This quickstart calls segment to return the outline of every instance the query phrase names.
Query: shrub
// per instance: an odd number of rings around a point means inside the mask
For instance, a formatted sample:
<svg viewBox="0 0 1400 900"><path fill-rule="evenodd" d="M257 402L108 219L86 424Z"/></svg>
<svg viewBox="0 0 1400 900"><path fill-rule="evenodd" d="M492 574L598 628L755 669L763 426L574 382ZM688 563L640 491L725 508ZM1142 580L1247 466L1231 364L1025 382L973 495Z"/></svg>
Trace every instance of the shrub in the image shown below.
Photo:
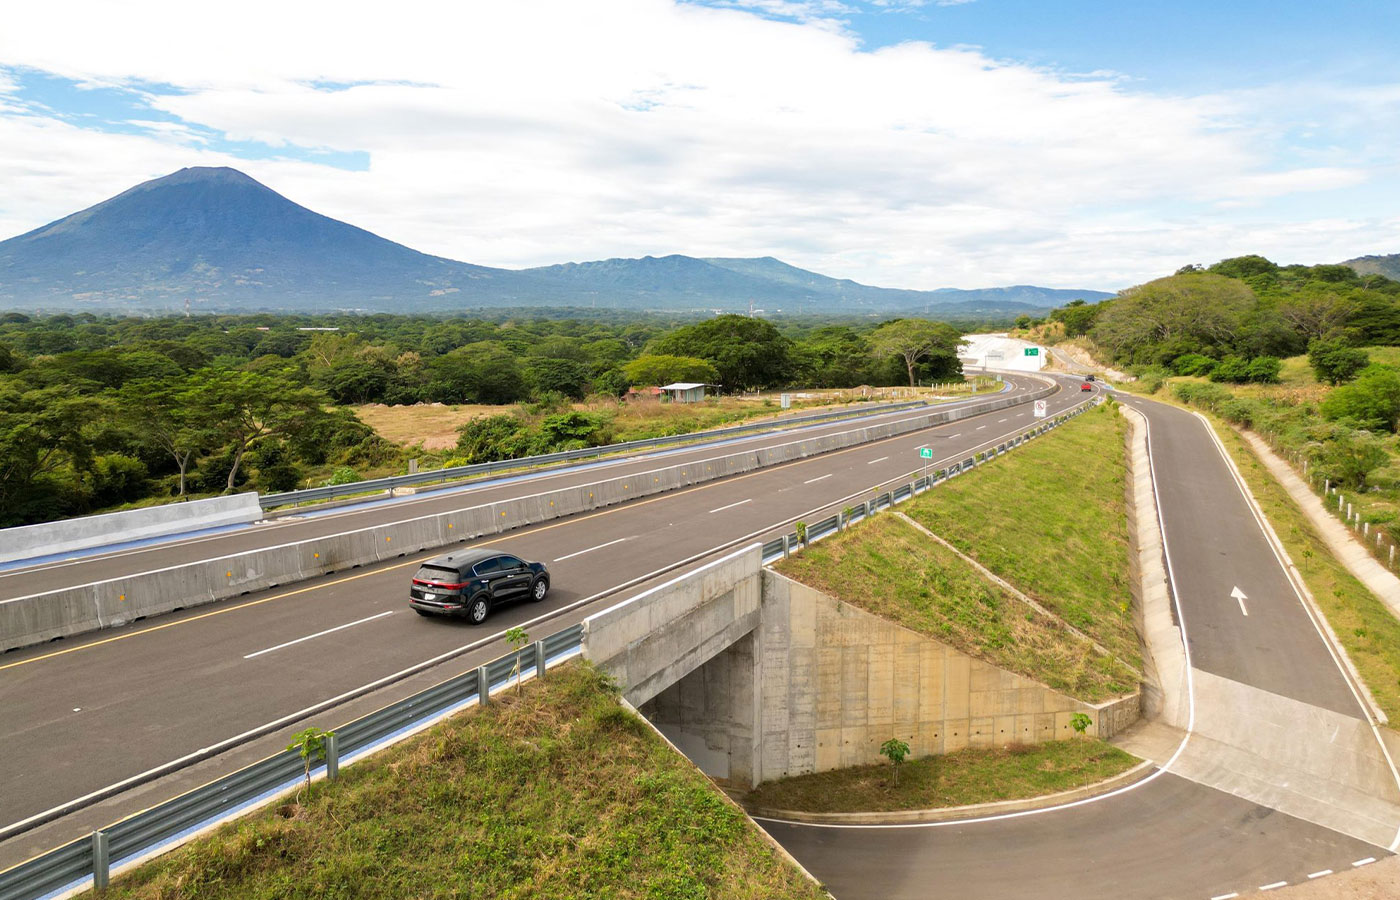
<svg viewBox="0 0 1400 900"><path fill-rule="evenodd" d="M1281 370L1282 362L1278 358L1269 356L1260 356L1251 360L1247 367L1248 380L1252 383L1265 383L1270 384L1279 382L1279 374Z"/></svg>
<svg viewBox="0 0 1400 900"><path fill-rule="evenodd" d="M1309 363L1319 381L1325 381L1335 386L1355 378L1369 363L1369 356L1365 351L1350 346L1341 340L1317 340L1308 343L1308 357Z"/></svg>
<svg viewBox="0 0 1400 900"><path fill-rule="evenodd" d="M1183 376L1207 376L1217 365L1215 360L1207 356L1196 353L1190 353L1177 358L1172 365L1176 374Z"/></svg>
<svg viewBox="0 0 1400 900"><path fill-rule="evenodd" d="M1249 362L1241 356L1230 355L1221 360L1211 372L1209 376L1211 382L1245 383L1250 380Z"/></svg>
<svg viewBox="0 0 1400 900"><path fill-rule="evenodd" d="M1353 382L1333 389L1322 403L1322 414L1329 420L1347 422L1359 428L1394 432L1400 413L1400 372L1391 366L1371 365L1361 372Z"/></svg>
<svg viewBox="0 0 1400 900"><path fill-rule="evenodd" d="M104 506L127 502L144 496L148 474L147 466L139 460L122 454L108 454L94 458L92 469L92 500L95 505Z"/></svg>
<svg viewBox="0 0 1400 900"><path fill-rule="evenodd" d="M324 486L332 486L356 483L362 480L360 476L353 468L347 466L343 466L335 469L329 479L323 482Z"/></svg>

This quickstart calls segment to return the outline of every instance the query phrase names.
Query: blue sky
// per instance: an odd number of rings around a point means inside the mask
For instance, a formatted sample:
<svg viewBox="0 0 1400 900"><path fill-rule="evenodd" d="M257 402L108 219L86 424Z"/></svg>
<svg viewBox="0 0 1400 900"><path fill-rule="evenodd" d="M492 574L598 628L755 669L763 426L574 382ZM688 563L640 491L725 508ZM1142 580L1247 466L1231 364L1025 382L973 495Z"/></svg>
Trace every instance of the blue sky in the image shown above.
<svg viewBox="0 0 1400 900"><path fill-rule="evenodd" d="M1198 262L1255 251L1289 263L1331 261L1365 253L1400 252L1400 47L1400 3L1274 3L847 0L517 0L511 3L346 3L332 19L313 8L251 0L234 11L152 0L118 4L79 0L60 9L26 8L9 15L0 44L0 238L20 233L185 165L234 165L298 202L426 251L486 265L520 266L651 253L775 257L828 274L882 285L926 288L1024 283L1114 290Z"/></svg>

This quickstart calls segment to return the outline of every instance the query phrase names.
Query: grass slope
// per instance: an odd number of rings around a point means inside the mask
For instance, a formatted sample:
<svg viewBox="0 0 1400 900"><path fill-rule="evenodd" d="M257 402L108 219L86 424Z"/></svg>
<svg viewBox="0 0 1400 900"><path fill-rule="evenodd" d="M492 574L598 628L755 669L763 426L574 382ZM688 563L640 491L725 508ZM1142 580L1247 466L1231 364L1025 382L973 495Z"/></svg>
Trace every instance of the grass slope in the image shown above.
<svg viewBox="0 0 1400 900"><path fill-rule="evenodd" d="M1106 404L1029 443L1025 447L919 497L903 509L911 517L1099 642L1134 668L1141 668L1139 643L1132 619L1129 580L1129 541L1125 502L1126 466L1125 424L1112 404Z"/></svg>
<svg viewBox="0 0 1400 900"><path fill-rule="evenodd" d="M984 660L1091 703L1133 690L1138 678L1125 664L1141 667L1127 586L1127 541L1123 507L1124 447L1117 415L1104 410L1083 416L991 464L978 468L904 505L901 509L1108 647L1116 656L1104 656L1053 618L1041 614L981 577L973 568L893 515L881 515L813 545L775 566L785 575Z"/></svg>
<svg viewBox="0 0 1400 900"><path fill-rule="evenodd" d="M228 827L154 862L115 883L106 897L159 898L594 898L817 898L826 896L779 856L744 817L692 766L669 749L637 717L621 708L605 677L587 665L571 664L484 708L456 718L345 771L337 784L317 787L311 799L290 818L269 811Z"/></svg>
<svg viewBox="0 0 1400 900"><path fill-rule="evenodd" d="M1092 784L1124 772L1139 762L1134 756L1097 739L1079 738L1072 740L989 749L969 748L949 754L905 761L901 766L896 787L889 764L870 765L792 777L765 783L745 798L752 807L810 812L872 812L951 807L1041 796Z"/></svg>

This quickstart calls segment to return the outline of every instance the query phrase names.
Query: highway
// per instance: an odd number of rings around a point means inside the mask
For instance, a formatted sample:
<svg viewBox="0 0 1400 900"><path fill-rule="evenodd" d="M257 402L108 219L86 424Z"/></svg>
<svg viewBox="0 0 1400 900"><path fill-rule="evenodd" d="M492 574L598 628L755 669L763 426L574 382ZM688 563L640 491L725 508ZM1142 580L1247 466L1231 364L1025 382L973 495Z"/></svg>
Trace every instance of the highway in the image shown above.
<svg viewBox="0 0 1400 900"><path fill-rule="evenodd" d="M601 462L593 461L514 476L490 477L466 486L387 500L377 499L345 506L286 515L252 526L181 540L163 541L107 553L92 553L26 566L10 566L0 573L0 601L159 569L200 559L213 559L250 550L351 531L422 516L486 504L515 497L634 474L663 466L703 461L716 456L773 446L868 425L914 419L937 410L977 405L989 395L932 406L902 410L715 441L678 449L658 450ZM1008 390L997 397L1014 397L1044 385L1025 378L1008 380Z"/></svg>
<svg viewBox="0 0 1400 900"><path fill-rule="evenodd" d="M1170 573L1197 683L1192 696L1197 723L1231 719L1233 726L1195 734L1164 759L1155 777L1110 796L1060 809L968 822L917 826L827 827L761 823L839 898L1043 898L1224 898L1303 882L1389 855L1399 820L1392 772L1381 771L1376 790L1388 793L1389 805L1301 769L1304 749L1326 762L1328 733L1310 733L1306 720L1353 722L1358 733L1366 733L1366 710L1296 593L1203 421L1171 406L1119 394L1118 398L1144 412L1150 424L1150 448ZM1237 701L1241 692L1262 707L1277 705L1294 712L1293 728L1279 728L1259 711ZM1366 820L1375 811L1390 818L1372 829ZM1300 799L1287 793L1304 785L1314 794ZM1281 812L1277 805L1304 811L1307 819ZM1379 764L1384 754L1374 744L1369 751ZM1277 797L1273 806L1250 798Z"/></svg>
<svg viewBox="0 0 1400 900"><path fill-rule="evenodd" d="M1 868L281 748L289 733L308 724L330 727L501 654L503 629L547 615L528 629L539 637L742 543L770 538L796 519L815 520L867 496L874 486L919 471L916 447L932 445L937 466L1022 432L1033 422L1027 405L496 536L489 544L549 563L556 587L543 603L500 608L482 628L412 615L405 603L407 579L426 553L0 657L0 706L5 712L0 823L10 824L285 716L282 727L178 772L0 843ZM1161 762L1165 771L1115 795L1060 810L944 825L840 828L761 823L840 898L1008 897L1223 898L1346 869L1389 854L1385 842L1317 824L1317 816L1290 815L1206 765L1221 744L1201 733ZM1172 575L1194 667L1201 675L1309 710L1360 722L1365 711L1298 599L1201 420L1170 406L1119 395L1147 416ZM297 716L303 710L442 655L445 662L310 716ZM1294 778L1279 744L1247 758L1254 781ZM1048 400L1052 414L1082 400L1076 379L1063 379L1066 387ZM80 565L145 565L152 557L118 555ZM480 495L469 491L423 503L474 505ZM352 522L402 511L368 508L344 514ZM1202 714L1221 698L1198 686ZM209 552L209 542L193 542L181 552ZM333 516L302 521L317 528ZM1225 710L1248 723L1248 711ZM279 542L279 526L263 530Z"/></svg>
<svg viewBox="0 0 1400 900"><path fill-rule="evenodd" d="M933 445L936 464L946 464L1023 432L1035 423L1029 404L496 536L489 544L550 564L554 588L543 603L501 608L479 629L461 622L419 618L405 604L410 573L430 552L130 625L0 656L0 707L6 711L0 755L6 762L0 799L0 825L12 824L285 716L295 718L277 731L179 775L156 782L0 844L1 867L176 793L183 787L281 748L298 723L329 727L503 653L503 629L551 613L561 614L530 629L537 637L580 620L590 612L737 544L770 538L796 519L815 520L868 496L875 486L919 472L918 446ZM113 572L225 553L232 542L285 542L294 529L347 529L405 513L399 504L282 524L274 527L9 574L2 582L13 595L35 592L29 578L44 584L112 577ZM297 712L445 654L459 654L441 667L306 719L295 719ZM510 485L421 499L432 510L479 504L484 492L510 491ZM1078 390L1062 390L1048 400L1052 414L1084 400ZM745 446L795 439L788 433L744 440ZM1010 378L1019 393L1042 385L1027 378ZM597 471L548 477L595 478ZM538 491L536 480L514 490ZM643 470L644 458L624 464Z"/></svg>

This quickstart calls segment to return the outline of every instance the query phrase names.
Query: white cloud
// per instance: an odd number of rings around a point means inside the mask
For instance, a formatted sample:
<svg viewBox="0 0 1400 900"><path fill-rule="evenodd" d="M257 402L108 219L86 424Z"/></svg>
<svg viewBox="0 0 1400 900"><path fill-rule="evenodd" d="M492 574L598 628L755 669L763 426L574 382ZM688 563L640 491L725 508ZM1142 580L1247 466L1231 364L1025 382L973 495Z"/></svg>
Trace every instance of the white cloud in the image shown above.
<svg viewBox="0 0 1400 900"><path fill-rule="evenodd" d="M156 109L238 141L369 153L369 172L348 172L294 160L239 160L198 145L191 130L143 122L147 134L117 135L83 130L8 107L0 84L0 234L19 233L184 164L233 164L304 205L431 253L488 265L516 266L640 254L771 255L829 274L890 286L926 287L1019 283L1114 288L1232 252L1267 252L1288 260L1319 258L1307 246L1353 256L1345 242L1397 238L1394 225L1348 217L1327 196L1374 176L1373 161L1358 162L1340 151L1301 160L1251 97L1169 97L1140 92L1116 75L1068 75L990 58L977 50L908 43L871 52L831 23L844 6L833 0L744 0L743 5L802 18L807 24L772 21L753 12L646 0L589 3L518 0L508 4L341 3L330 16L312 5L253 2L228 11L183 3L31 5L10 13L0 37L0 65L23 65L98 84L170 83L186 92L152 97ZM1269 223L1270 204L1305 191L1316 214ZM1360 99L1377 107L1390 95L1378 90ZM326 81L357 86L318 91ZM1336 227L1309 228L1313 216Z"/></svg>

